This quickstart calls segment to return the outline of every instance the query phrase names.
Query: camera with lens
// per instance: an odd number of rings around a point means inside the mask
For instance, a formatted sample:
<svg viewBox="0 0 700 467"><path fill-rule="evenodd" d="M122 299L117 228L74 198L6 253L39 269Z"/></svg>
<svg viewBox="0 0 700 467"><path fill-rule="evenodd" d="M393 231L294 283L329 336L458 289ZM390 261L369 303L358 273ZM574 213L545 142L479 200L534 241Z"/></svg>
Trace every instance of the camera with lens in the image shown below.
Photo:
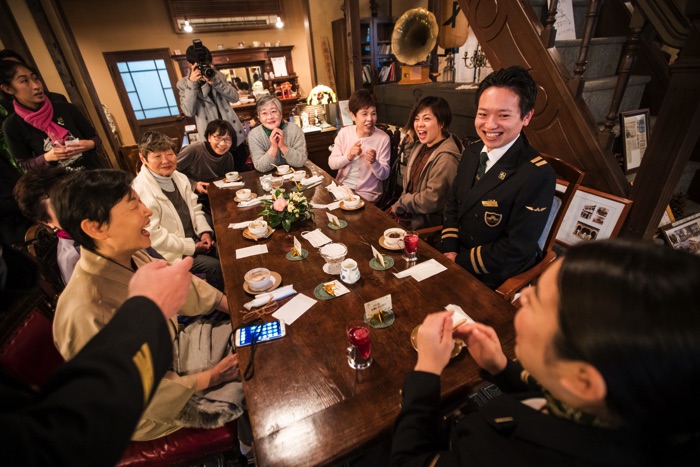
<svg viewBox="0 0 700 467"><path fill-rule="evenodd" d="M193 40L193 45L196 56L197 66L203 76L208 79L212 79L215 75L215 70L211 66L211 55L207 48L203 46L202 41L198 39Z"/></svg>

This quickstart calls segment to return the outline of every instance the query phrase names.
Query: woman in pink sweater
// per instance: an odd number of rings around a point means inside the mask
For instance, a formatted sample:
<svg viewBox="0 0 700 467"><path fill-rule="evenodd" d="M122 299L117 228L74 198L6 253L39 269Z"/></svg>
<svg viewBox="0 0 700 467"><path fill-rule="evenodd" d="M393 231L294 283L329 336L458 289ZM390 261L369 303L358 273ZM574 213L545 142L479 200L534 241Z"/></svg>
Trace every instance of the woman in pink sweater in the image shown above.
<svg viewBox="0 0 700 467"><path fill-rule="evenodd" d="M349 100L349 109L355 125L342 128L335 139L334 147L329 158L329 165L331 169L338 170L337 181L341 184L352 189L359 195L371 202L376 201L382 193L382 181L388 178L390 171L390 138L386 133L375 127L377 118L376 109L376 102L372 95L365 89L354 91Z"/></svg>

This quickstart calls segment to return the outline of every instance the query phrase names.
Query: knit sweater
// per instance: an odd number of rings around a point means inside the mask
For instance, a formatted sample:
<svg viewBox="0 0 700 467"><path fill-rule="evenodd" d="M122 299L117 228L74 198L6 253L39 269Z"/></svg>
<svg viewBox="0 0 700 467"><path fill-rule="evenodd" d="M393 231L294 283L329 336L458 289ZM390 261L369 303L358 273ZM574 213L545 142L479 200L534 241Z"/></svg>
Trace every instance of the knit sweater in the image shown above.
<svg viewBox="0 0 700 467"><path fill-rule="evenodd" d="M181 150L177 157L177 170L187 176L191 180L196 181L208 181L223 178L227 172L234 171L235 169L233 157L229 151L222 155L214 155L208 142L203 141L189 144Z"/></svg>
<svg viewBox="0 0 700 467"><path fill-rule="evenodd" d="M287 154L283 155L279 149L275 160L266 153L270 149L271 143L263 125L259 125L250 132L248 136L248 144L251 156L255 169L261 172L266 172L272 170L274 166L271 164L280 165L286 164L295 167L299 167L303 166L307 159L307 153L305 136L300 127L291 122L286 122L283 131L285 144L289 147Z"/></svg>

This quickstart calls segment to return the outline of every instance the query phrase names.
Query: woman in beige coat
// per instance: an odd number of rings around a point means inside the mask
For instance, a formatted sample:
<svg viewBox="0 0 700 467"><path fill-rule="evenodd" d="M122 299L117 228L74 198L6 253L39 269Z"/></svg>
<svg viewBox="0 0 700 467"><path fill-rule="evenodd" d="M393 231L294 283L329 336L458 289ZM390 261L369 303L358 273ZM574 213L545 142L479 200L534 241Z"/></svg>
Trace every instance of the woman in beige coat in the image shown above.
<svg viewBox="0 0 700 467"><path fill-rule="evenodd" d="M400 223L406 227L414 230L441 225L443 221L443 211L455 178L462 151L462 145L457 137L448 133L452 117L449 105L444 98L432 96L427 96L418 101L412 110L406 125L417 141L410 154L406 172L403 181L403 192L401 196L391 208L391 212L398 218Z"/></svg>

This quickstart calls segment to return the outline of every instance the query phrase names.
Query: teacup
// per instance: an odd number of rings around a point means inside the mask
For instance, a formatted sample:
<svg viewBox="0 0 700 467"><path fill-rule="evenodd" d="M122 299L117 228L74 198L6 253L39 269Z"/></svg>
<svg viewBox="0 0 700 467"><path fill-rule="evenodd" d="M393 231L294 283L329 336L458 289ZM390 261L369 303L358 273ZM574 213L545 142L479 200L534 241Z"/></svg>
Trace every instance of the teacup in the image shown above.
<svg viewBox="0 0 700 467"><path fill-rule="evenodd" d="M278 173L283 174L285 174L289 172L290 170L290 166L288 165L280 165L278 166L277 167Z"/></svg>
<svg viewBox="0 0 700 467"><path fill-rule="evenodd" d="M250 289L254 291L258 291L266 289L272 285L272 277L269 270L265 268L256 268L249 271L245 274L244 279Z"/></svg>
<svg viewBox="0 0 700 467"><path fill-rule="evenodd" d="M260 46L260 42L258 41L253 41L252 44L253 47L258 47Z"/></svg>
<svg viewBox="0 0 700 467"><path fill-rule="evenodd" d="M345 259L341 264L341 268L340 279L344 282L348 284L352 284L356 282L360 279L360 272L356 261L352 259Z"/></svg>
<svg viewBox="0 0 700 467"><path fill-rule="evenodd" d="M236 191L236 196L239 200L243 201L247 200L251 197L252 193L250 189L241 189Z"/></svg>
<svg viewBox="0 0 700 467"><path fill-rule="evenodd" d="M262 237L266 233L268 229L268 225L266 221L262 220L255 220L249 224L248 229L250 233L256 237Z"/></svg>
<svg viewBox="0 0 700 467"><path fill-rule="evenodd" d="M239 172L235 171L231 171L233 172L227 172L225 175L226 180L230 182L232 182L238 180L239 176Z"/></svg>
<svg viewBox="0 0 700 467"><path fill-rule="evenodd" d="M360 197L358 195L354 195L344 200L344 205L349 208L354 208L360 205L361 201Z"/></svg>
<svg viewBox="0 0 700 467"><path fill-rule="evenodd" d="M298 181L296 182L303 180L306 176L306 172L303 170L298 170L300 171L295 171L293 177L293 181Z"/></svg>
<svg viewBox="0 0 700 467"><path fill-rule="evenodd" d="M398 247L401 240L402 240L406 233L403 229L397 228L391 228L384 231L384 241L387 246L392 247Z"/></svg>

